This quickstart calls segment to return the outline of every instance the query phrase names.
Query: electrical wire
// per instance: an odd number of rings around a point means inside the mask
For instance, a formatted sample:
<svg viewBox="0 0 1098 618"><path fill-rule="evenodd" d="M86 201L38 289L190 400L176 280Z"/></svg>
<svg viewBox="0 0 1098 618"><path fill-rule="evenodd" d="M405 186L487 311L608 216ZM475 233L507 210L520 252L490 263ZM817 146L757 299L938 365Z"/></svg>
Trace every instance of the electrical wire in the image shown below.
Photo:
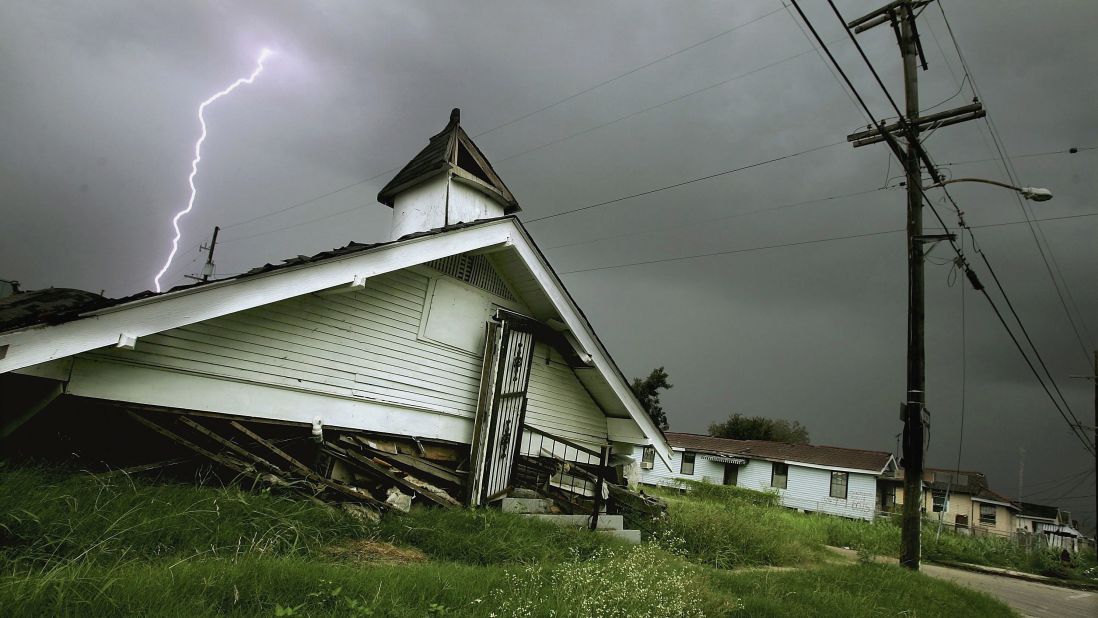
<svg viewBox="0 0 1098 618"><path fill-rule="evenodd" d="M477 138L514 124L621 79L630 75L705 44L783 10L779 8L758 17L739 24L722 32L645 64L634 68L562 99L507 122L476 134L472 137ZM372 181L399 170L398 166L316 196L300 201L275 211L222 226L222 229L232 229L255 221L273 216L301 207ZM534 150L513 155L504 159L497 160L497 164L533 151ZM668 101L637 113L641 113L672 102ZM589 129L588 131L619 121L624 118L620 118L603 125ZM743 76L738 76L710 87L715 87ZM787 61L804 54L800 54L782 60L775 64ZM558 143L577 135L572 135L553 143ZM763 67L752 72L757 72L768 67ZM696 94L701 91L696 91L687 95ZM539 149L548 146L543 144ZM310 220L302 223L308 223L315 220Z"/></svg>
<svg viewBox="0 0 1098 618"><path fill-rule="evenodd" d="M1043 380L994 301L982 285L978 289L991 306L995 314L1057 411L1087 451L1093 454L1095 447L1086 436L1077 428L1078 420L1073 424ZM859 93L827 47L812 23L803 12L796 0L791 0L795 8L854 93L860 103L872 119L873 115ZM846 26L846 22L832 0L828 0L829 5L855 45L864 61L898 113L902 115L863 49ZM966 274L972 278L975 287L976 279L963 254L952 238L947 238L948 242L966 269ZM949 229L923 188L918 186L923 201L929 208L944 229ZM881 131L880 134L899 158L902 151L889 131ZM927 153L923 150L916 140L912 140L911 147L920 155L929 160ZM960 211L951 195L950 200L956 209ZM903 128L906 122L901 117L900 123ZM975 244L971 230L968 231Z"/></svg>
<svg viewBox="0 0 1098 618"><path fill-rule="evenodd" d="M979 290L983 293L991 305L996 314L1022 354L1030 368L1053 403L1057 410L1068 424L1073 432L1090 452L1094 453L1096 447L1085 434L1078 429L1079 422L1066 399L1065 399L1033 342L1020 318L1014 310L1013 306L993 271L991 271L1001 295L1006 301L1018 325L1042 367L1054 389L1060 397L1067 411L1067 415L1047 387L1018 341L1013 332L986 290L981 286ZM833 0L827 0L830 7L855 46L866 65L898 114L902 114L864 50L851 31L846 26L846 22ZM935 215L942 227L948 230L947 226L923 188L919 186L919 190L925 203ZM912 140L912 148L930 165L932 176L936 174L928 153L922 147L917 140ZM975 249L979 252L986 266L990 269L990 263L976 243L973 233L969 230L969 234ZM958 48L959 57L969 76L973 89L978 93L978 89ZM963 253L956 245L954 241L950 239L950 244L961 261L967 266ZM942 186L943 191L956 210L960 215L960 209L946 187ZM899 147L887 132L881 130L881 135L887 139L894 150L899 151ZM1023 213L1027 222L1031 221L1023 206ZM1075 420L1074 425L1068 418L1068 414ZM905 120L901 118L901 127L905 125ZM867 107L866 112L872 116ZM960 225L964 226L963 218ZM950 26L946 20L947 28ZM952 38L952 28L950 32Z"/></svg>
<svg viewBox="0 0 1098 618"><path fill-rule="evenodd" d="M1090 360L1089 349L1064 296L1066 294L1079 318L1079 323L1085 332L1087 330L1082 314L1059 265L1051 245L1040 226L1030 223L1029 229L1054 287L1061 305L1078 342L1085 361L1089 365ZM1006 148L989 112L985 115L984 120L1008 180L1015 186L1022 186L1016 171L1006 154ZM962 66L976 96L982 99L979 88L961 49L943 6L939 0L938 7ZM1032 219L1022 198L1015 192L1015 197L1020 209L1027 220ZM1088 331L1086 340L1092 340Z"/></svg>
<svg viewBox="0 0 1098 618"><path fill-rule="evenodd" d="M620 264L587 268L561 272L560 275L564 275L591 272L637 266L688 260L774 249L817 244L837 241L863 238L904 232L904 229L887 230L839 236L778 244L727 250L669 258L656 259Z"/></svg>
<svg viewBox="0 0 1098 618"><path fill-rule="evenodd" d="M560 138L497 160L496 165L506 162L561 143L568 140L617 123L664 106L675 103L695 95L727 84L737 80L769 69L813 52L814 48L787 57L718 82L611 120L587 128ZM234 228L295 209L381 177L398 169L393 168L387 171L328 192L318 196L304 200L275 211L223 226L222 230ZM245 236L226 239L222 242L233 242L257 237L332 218L362 208L361 203L349 208L266 231ZM548 217L537 219L529 219L527 223L535 222Z"/></svg>
<svg viewBox="0 0 1098 618"><path fill-rule="evenodd" d="M813 53L814 49L810 49L791 55L770 63L711 84L628 114L587 128L546 143L519 152L496 160L495 166L512 160L559 144L569 140L618 123L668 105L679 102L695 95L715 89L740 79L768 70L785 63Z"/></svg>
<svg viewBox="0 0 1098 618"><path fill-rule="evenodd" d="M709 223L758 214L771 212L803 205L864 195L884 190L892 187L880 187L867 190L818 198L743 212L724 215L717 217L690 221L685 223L659 228L652 228L610 236L580 241L547 247L544 251L549 251L563 248L580 246L608 240L613 240L660 232L694 226L703 223Z"/></svg>
<svg viewBox="0 0 1098 618"><path fill-rule="evenodd" d="M534 223L578 212L601 207L612 204L703 181L758 167L780 161L797 157L821 150L845 144L845 140L814 147L797 152L784 155L715 173L672 184L662 186L649 190L563 211L549 215L526 220L525 224Z"/></svg>
<svg viewBox="0 0 1098 618"><path fill-rule="evenodd" d="M1009 158L1016 160L1018 159L1049 156L1063 154L1076 154L1082 152L1098 150L1098 147L1089 146L1087 147L1074 147L1062 150L1028 153L1020 155L1014 155ZM994 161L1000 161L999 157L991 157L993 158L975 159L943 163L939 166L946 166L970 164Z"/></svg>
<svg viewBox="0 0 1098 618"><path fill-rule="evenodd" d="M474 138L483 136L519 122L535 115L541 113L638 72L727 35L735 31L764 19L783 10L779 8L736 25L726 30L652 61L634 68L601 82L558 100L533 111L474 135Z"/></svg>

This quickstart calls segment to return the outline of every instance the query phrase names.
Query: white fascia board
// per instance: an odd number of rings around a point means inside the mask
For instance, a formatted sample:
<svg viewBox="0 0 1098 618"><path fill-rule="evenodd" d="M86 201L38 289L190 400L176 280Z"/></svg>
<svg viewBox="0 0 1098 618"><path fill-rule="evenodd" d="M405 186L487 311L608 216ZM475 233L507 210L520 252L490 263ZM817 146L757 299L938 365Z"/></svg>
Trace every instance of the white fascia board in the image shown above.
<svg viewBox="0 0 1098 618"><path fill-rule="evenodd" d="M997 505L1015 509L1020 510L1018 507L1013 504L997 500L975 497L975 496L971 498L971 501Z"/></svg>
<svg viewBox="0 0 1098 618"><path fill-rule="evenodd" d="M875 476L881 472L872 470L840 467L809 463L792 460L787 460L761 457L756 455L747 454L729 453L729 454L745 458L751 460L772 461L770 462L784 463L788 465L832 471L844 472L862 474Z"/></svg>
<svg viewBox="0 0 1098 618"><path fill-rule="evenodd" d="M388 244L347 255L280 269L239 279L231 279L141 299L86 314L80 319L56 325L35 327L0 335L0 345L9 345L8 353L0 362L0 374L118 343L120 332L138 338L167 330L330 288L351 284L359 277L372 277L437 259L502 243L509 243L517 227L509 219L502 220Z"/></svg>
<svg viewBox="0 0 1098 618"><path fill-rule="evenodd" d="M562 282L537 248L533 240L521 225L514 224L516 235L514 248L530 270L570 330L582 346L592 357L593 363L603 375L632 418L650 440L656 451L667 464L671 458L671 448L663 434L639 404L620 370L614 363L564 286Z"/></svg>

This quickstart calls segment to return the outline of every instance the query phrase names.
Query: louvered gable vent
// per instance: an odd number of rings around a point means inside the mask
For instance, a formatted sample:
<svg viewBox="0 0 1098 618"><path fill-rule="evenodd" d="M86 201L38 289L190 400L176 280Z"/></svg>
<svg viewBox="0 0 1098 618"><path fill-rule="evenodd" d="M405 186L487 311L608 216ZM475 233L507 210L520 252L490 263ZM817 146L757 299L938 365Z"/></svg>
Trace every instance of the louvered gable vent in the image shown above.
<svg viewBox="0 0 1098 618"><path fill-rule="evenodd" d="M514 297L502 279L484 255L472 255L460 254L428 262L427 265L447 275L507 300L514 301Z"/></svg>

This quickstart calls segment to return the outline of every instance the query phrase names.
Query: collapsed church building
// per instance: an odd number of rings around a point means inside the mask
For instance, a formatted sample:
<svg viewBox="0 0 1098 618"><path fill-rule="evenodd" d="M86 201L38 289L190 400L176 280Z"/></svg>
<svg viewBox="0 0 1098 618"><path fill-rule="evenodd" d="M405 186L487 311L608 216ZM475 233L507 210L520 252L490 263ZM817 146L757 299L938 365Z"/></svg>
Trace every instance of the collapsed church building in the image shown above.
<svg viewBox="0 0 1098 618"><path fill-rule="evenodd" d="M671 447L633 396L628 383L516 215L520 205L463 129L456 109L449 122L379 193L378 201L394 210L389 242L358 244L262 266L238 276L118 299L63 288L23 292L0 299L0 427L6 451L44 449L66 454L76 442L83 458L141 469L197 460L222 474L337 502L364 504L381 509L413 503L480 506L496 502L522 488L550 499L565 513L598 513L631 496L624 488L636 446L649 446L668 461Z"/></svg>

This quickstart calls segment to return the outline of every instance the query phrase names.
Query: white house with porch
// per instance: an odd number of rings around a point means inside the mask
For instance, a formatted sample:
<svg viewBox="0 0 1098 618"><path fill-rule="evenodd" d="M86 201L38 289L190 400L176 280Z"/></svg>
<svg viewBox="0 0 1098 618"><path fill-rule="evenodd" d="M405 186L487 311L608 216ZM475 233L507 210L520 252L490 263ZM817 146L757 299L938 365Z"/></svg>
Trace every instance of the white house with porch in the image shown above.
<svg viewBox="0 0 1098 618"><path fill-rule="evenodd" d="M394 211L389 241L348 246L265 265L238 276L118 299L72 290L48 289L0 298L0 391L9 394L0 413L1 437L9 437L59 402L79 402L80 415L115 407L137 417L157 432L231 467L247 471L270 463L271 454L242 463L241 443L262 440L266 426L306 437L339 436L340 443L325 447L340 460L372 471L358 454L453 481L468 504L488 504L507 494L517 482L516 460L605 464L608 457L648 445L660 460L671 460L671 448L634 397L624 376L518 218L518 202L461 126L457 109L447 125L377 196ZM577 487L556 468L545 467L548 485ZM298 468L302 458L283 453ZM323 470L300 472L311 479Z"/></svg>
<svg viewBox="0 0 1098 618"><path fill-rule="evenodd" d="M654 449L638 446L634 455L641 463L639 481L643 484L662 486L677 486L680 479L737 486L753 490L777 493L782 506L805 512L819 512L851 518L873 520L880 509L883 496L879 481L895 476L897 463L891 453L837 447L750 440L739 440L684 433L666 432L673 453L670 462L663 462Z"/></svg>

